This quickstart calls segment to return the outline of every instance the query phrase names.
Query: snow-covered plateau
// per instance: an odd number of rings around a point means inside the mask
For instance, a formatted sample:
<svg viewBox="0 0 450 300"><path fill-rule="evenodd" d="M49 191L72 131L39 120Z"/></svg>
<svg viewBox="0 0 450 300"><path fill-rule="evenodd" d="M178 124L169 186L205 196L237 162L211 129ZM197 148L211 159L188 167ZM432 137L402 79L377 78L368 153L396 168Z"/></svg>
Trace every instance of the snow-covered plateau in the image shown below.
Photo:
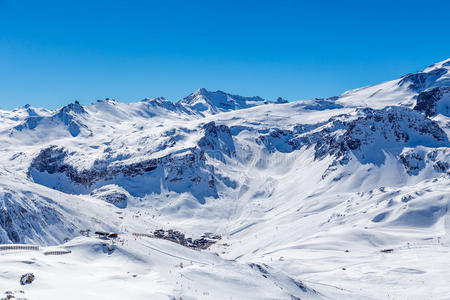
<svg viewBox="0 0 450 300"><path fill-rule="evenodd" d="M125 104L108 98L85 106L75 102L57 110L39 109L29 105L10 111L0 110L0 299L259 299L450 299L450 63L449 59L432 65L421 72L406 75L398 79L346 92L336 97L288 102L281 98L271 101L258 97L245 97L200 89L178 102L171 102L161 97Z"/></svg>

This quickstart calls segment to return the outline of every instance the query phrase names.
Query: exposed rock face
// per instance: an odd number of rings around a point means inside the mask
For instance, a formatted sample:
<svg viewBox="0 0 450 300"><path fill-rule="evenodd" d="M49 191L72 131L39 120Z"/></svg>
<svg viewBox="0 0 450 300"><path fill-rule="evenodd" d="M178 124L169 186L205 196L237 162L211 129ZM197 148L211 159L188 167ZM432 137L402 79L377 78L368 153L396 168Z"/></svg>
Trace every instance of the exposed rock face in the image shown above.
<svg viewBox="0 0 450 300"><path fill-rule="evenodd" d="M409 175L418 175L421 169L422 170L425 166L425 156L423 152L418 152L411 150L406 152L405 152L400 155L400 159L406 170Z"/></svg>
<svg viewBox="0 0 450 300"><path fill-rule="evenodd" d="M413 110L424 112L427 117L431 117L436 115L436 114L440 113L446 116L450 116L450 87L436 87L424 91L419 94L417 98L417 102Z"/></svg>
<svg viewBox="0 0 450 300"><path fill-rule="evenodd" d="M281 97L278 97L274 103L279 104L289 103L287 102L289 101Z"/></svg>
<svg viewBox="0 0 450 300"><path fill-rule="evenodd" d="M22 275L20 279L20 284L23 285L30 284L34 281L35 277L33 273L27 273L23 275Z"/></svg>
<svg viewBox="0 0 450 300"><path fill-rule="evenodd" d="M438 79L449 71L445 68L438 68L428 72L421 72L412 74L408 74L402 77L402 78L398 83L399 86L407 85L409 89L414 90L412 91L420 92L431 85Z"/></svg>
<svg viewBox="0 0 450 300"><path fill-rule="evenodd" d="M67 127L72 136L77 136L80 132L82 127L87 129L87 126L82 123L76 116L84 114L87 114L86 110L82 107L78 101L76 101L60 109L60 111L52 118L57 118L63 122Z"/></svg>
<svg viewBox="0 0 450 300"><path fill-rule="evenodd" d="M231 157L234 153L234 145L229 127L222 125L216 126L214 122L204 125L204 136L198 141L198 147L188 148L162 157L149 159L131 163L126 161L115 161L99 159L94 162L92 167L85 169L78 169L73 163L76 152L69 152L66 148L53 145L42 150L33 160L29 169L29 175L38 183L63 191L73 193L87 193L92 191L101 198L119 207L126 206L127 195L122 193L127 191L134 195L143 195L153 192L158 192L161 187L161 181L165 183L167 189L179 192L189 191L200 200L207 196L217 196L216 187L216 180L220 179L227 185L235 186L234 182L215 173L214 167L206 163L205 151L212 157L223 159L225 155ZM108 194L112 189L96 189L108 184L117 184L126 189L121 192L116 191L112 194ZM131 178L138 181L143 179L142 186L130 183ZM48 175L63 176L63 179L53 180L47 177Z"/></svg>
<svg viewBox="0 0 450 300"><path fill-rule="evenodd" d="M431 150L426 148L419 148L417 149L410 149L402 153L399 158L406 170L409 175L418 175L422 169L424 169L427 165L431 165L435 172L447 174L450 175L450 154L446 148L439 149L435 149Z"/></svg>
<svg viewBox="0 0 450 300"><path fill-rule="evenodd" d="M214 92L201 88L178 102L177 105L202 114L216 114L220 112L228 111L253 107L258 105L270 103L270 102L259 97L244 97L242 96L229 94L222 91L216 91Z"/></svg>
<svg viewBox="0 0 450 300"><path fill-rule="evenodd" d="M177 109L176 105L172 102L168 100L163 97L159 97L157 98L153 98L151 99L147 98L142 100L142 102L146 103L148 106L155 107L159 108L159 107L163 108L167 110L174 111Z"/></svg>
<svg viewBox="0 0 450 300"><path fill-rule="evenodd" d="M32 160L31 168L33 168L40 172L46 172L49 174L61 173L66 175L72 182L86 186L91 186L99 180L110 180L121 174L128 177L132 177L155 170L162 162L163 158L147 160L137 163L126 165L121 165L109 168L103 164L103 161L98 160L94 162L93 168L84 170L79 170L72 165L65 162L66 158L76 153L70 153L66 148L53 145L42 150L36 158Z"/></svg>
<svg viewBox="0 0 450 300"><path fill-rule="evenodd" d="M69 232L73 232L73 224L65 222L63 216L58 210L51 199L41 198L36 202L28 195L11 191L0 191L0 243L25 243L31 238L45 242L49 242L41 239L46 237L41 233L54 229Z"/></svg>
<svg viewBox="0 0 450 300"><path fill-rule="evenodd" d="M180 191L185 191L190 186L192 192L211 196L216 194L214 189L209 188L209 183L210 175L213 171L212 167L205 164L204 152L197 148L187 149L180 153L167 155L163 157L145 160L134 163L117 163L113 165L98 159L91 168L80 170L66 162L67 157L76 153L71 153L65 148L56 146L52 146L42 150L38 156L33 160L30 169L30 174L36 182L58 189L68 192L88 192L107 183L116 183L122 180L122 178L132 178L145 180L147 184L140 187L135 187L127 186L127 190L134 195L143 195L152 192L159 192L161 179L166 183L169 190ZM64 175L69 181L70 186L52 186L52 183L42 177L40 173L45 173L59 175ZM121 185L126 184L127 180Z"/></svg>
<svg viewBox="0 0 450 300"><path fill-rule="evenodd" d="M436 147L448 145L448 138L441 128L433 121L414 111L400 107L389 107L378 110L367 108L360 110L360 116L352 119L348 114L332 118L323 124L309 125L298 125L292 130L271 129L268 134L259 136L259 142L264 144L270 151L277 150L283 152L290 152L305 147L314 147L315 159L321 159L332 155L337 163L344 164L349 161L351 152L361 163L373 163L379 165L383 163L385 158L385 153L390 153L397 157L405 146L418 144Z"/></svg>
<svg viewBox="0 0 450 300"><path fill-rule="evenodd" d="M231 133L230 128L224 125L216 125L214 121L208 123L203 126L204 132L204 136L199 140L198 145L200 149L212 157L223 159L224 154L229 157L235 156L235 147Z"/></svg>
<svg viewBox="0 0 450 300"><path fill-rule="evenodd" d="M91 192L91 196L102 200L112 204L119 208L125 208L129 199L131 198L131 195L123 188L113 184L109 185L105 185Z"/></svg>
<svg viewBox="0 0 450 300"><path fill-rule="evenodd" d="M71 135L74 137L78 136L82 128L88 130L88 128L80 119L80 115L87 114L86 110L82 107L78 101L74 102L62 108L58 111L52 115L47 117L37 116L31 116L26 118L23 123L18 125L13 128L17 131L22 131L26 129L32 130L36 128L40 123L45 121L49 122L54 123L62 122L67 128Z"/></svg>
<svg viewBox="0 0 450 300"><path fill-rule="evenodd" d="M4 235L6 235L0 242L6 242L9 240L13 242L13 243L17 243L20 242L20 236L18 232L19 232L15 227L14 223L13 218L20 217L21 217L27 214L27 211L23 208L21 207L14 211L7 210L3 207L0 213L0 224L4 233Z"/></svg>
<svg viewBox="0 0 450 300"><path fill-rule="evenodd" d="M151 116L156 116L162 112L170 112L179 114L180 116L185 114L188 115L192 115L196 113L189 107L182 105L178 102L175 103L166 99L163 97L158 97L156 98L146 98L141 101L144 105L143 110L143 114L144 112Z"/></svg>
<svg viewBox="0 0 450 300"><path fill-rule="evenodd" d="M14 127L15 130L20 131L24 130L25 129L29 129L31 130L37 127L37 126L43 118L44 117L36 116L31 116L27 118L26 118L23 123L18 125Z"/></svg>

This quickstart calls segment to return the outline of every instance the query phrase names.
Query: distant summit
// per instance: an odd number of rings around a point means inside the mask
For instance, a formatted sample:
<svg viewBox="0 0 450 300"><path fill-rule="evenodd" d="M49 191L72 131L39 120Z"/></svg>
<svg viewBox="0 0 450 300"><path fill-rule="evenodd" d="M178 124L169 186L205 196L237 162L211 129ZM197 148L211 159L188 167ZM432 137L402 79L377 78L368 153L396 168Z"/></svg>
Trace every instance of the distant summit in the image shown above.
<svg viewBox="0 0 450 300"><path fill-rule="evenodd" d="M265 104L272 103L258 96L248 97L230 94L222 91L216 91L214 92L201 88L178 102L176 103L191 110L205 114L216 114L220 112L243 109Z"/></svg>

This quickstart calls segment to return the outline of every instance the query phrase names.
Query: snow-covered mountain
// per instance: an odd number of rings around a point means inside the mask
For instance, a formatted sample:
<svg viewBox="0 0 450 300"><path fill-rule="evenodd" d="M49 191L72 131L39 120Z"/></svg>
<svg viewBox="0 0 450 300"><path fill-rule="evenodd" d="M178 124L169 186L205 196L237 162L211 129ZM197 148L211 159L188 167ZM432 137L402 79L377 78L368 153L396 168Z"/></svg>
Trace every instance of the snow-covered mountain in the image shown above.
<svg viewBox="0 0 450 300"><path fill-rule="evenodd" d="M201 114L215 114L234 110L243 109L270 103L270 101L262 99L261 97L245 97L237 95L233 95L220 91L211 92L203 88L201 88L178 102L178 105ZM279 98L275 103L286 103Z"/></svg>
<svg viewBox="0 0 450 300"><path fill-rule="evenodd" d="M408 74L398 79L370 86L348 91L339 96L338 103L348 106L366 106L374 108L381 108L385 106L400 105L411 107L415 105L419 94L433 89L446 88L450 85L450 76L449 72L450 64L450 59L432 65L418 73Z"/></svg>
<svg viewBox="0 0 450 300"><path fill-rule="evenodd" d="M32 271L36 276L36 283L21 288L29 299L60 299L62 292L66 300L95 295L96 299L246 299L403 299L446 298L450 293L446 279L450 274L448 255L450 248L450 141L450 59L398 79L346 92L337 97L290 102L280 98L274 101L200 89L178 102L171 102L161 97L124 104L108 98L85 106L75 102L54 111L27 106L13 111L0 110L0 243L38 244L46 248L38 252L0 249L0 279L0 292L19 289L17 276ZM221 235L207 250L190 249L184 241L176 243L151 236L158 229L179 231L192 238ZM120 239L115 244L86 235L90 231L118 232ZM44 253L53 249L66 249L72 252L56 259Z"/></svg>

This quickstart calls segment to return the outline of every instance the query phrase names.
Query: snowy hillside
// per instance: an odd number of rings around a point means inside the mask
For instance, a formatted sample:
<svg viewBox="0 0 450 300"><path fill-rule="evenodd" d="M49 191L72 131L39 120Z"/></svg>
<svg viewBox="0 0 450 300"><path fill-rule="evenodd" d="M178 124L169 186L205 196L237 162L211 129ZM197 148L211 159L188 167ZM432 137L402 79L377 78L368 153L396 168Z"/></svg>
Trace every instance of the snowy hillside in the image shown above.
<svg viewBox="0 0 450 300"><path fill-rule="evenodd" d="M450 84L450 76L449 72L450 66L450 59L446 60L432 65L418 73L408 74L398 79L382 83L345 92L339 98L337 102L347 106L368 106L374 108L381 108L390 105L400 105L415 106L418 94L436 88L447 88Z"/></svg>
<svg viewBox="0 0 450 300"><path fill-rule="evenodd" d="M55 111L27 106L12 111L0 110L0 245L0 290L0 299L9 296L30 299L138 299L450 299L450 288L446 279L450 274L449 252L450 248L450 59L398 79L346 92L337 97L292 102L240 96L200 89L178 102L172 102L162 98L146 99L133 103L121 103L108 98L85 106L75 102ZM33 283L21 286L19 276L31 272L36 277ZM118 238L96 237L95 231L118 233ZM30 250L13 244L40 245L39 249Z"/></svg>

